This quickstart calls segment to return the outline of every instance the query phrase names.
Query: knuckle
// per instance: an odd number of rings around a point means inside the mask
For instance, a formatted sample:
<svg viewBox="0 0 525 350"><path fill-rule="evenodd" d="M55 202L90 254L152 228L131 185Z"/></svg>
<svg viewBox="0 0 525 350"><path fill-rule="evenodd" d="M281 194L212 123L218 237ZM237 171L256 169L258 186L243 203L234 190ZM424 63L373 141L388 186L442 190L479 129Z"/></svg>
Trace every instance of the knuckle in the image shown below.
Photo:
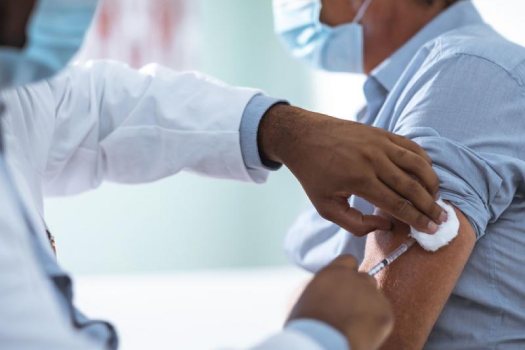
<svg viewBox="0 0 525 350"><path fill-rule="evenodd" d="M432 206L431 211L434 217L436 217L436 218L440 216L442 211L443 211L443 208L437 204L436 203L432 203Z"/></svg>
<svg viewBox="0 0 525 350"><path fill-rule="evenodd" d="M429 221L427 217L421 214L418 214L416 218L416 223L421 227L426 227L428 225L428 221Z"/></svg>
<svg viewBox="0 0 525 350"><path fill-rule="evenodd" d="M394 155L396 159L400 160L406 158L408 154L408 151L405 149L399 149L397 150L396 150Z"/></svg>
<svg viewBox="0 0 525 350"><path fill-rule="evenodd" d="M422 167L416 167L416 169L413 173L414 177L415 178L420 181L421 185L427 188L436 187L439 183L439 181L432 167L429 165L429 166L424 168Z"/></svg>
<svg viewBox="0 0 525 350"><path fill-rule="evenodd" d="M397 187L401 184L402 180L402 178L398 175L393 174L393 175L390 176L390 181L393 186Z"/></svg>
<svg viewBox="0 0 525 350"><path fill-rule="evenodd" d="M423 195L421 185L416 180L412 179L407 179L409 180L405 180L404 187L404 191L405 189L406 193L413 193L417 195Z"/></svg>
<svg viewBox="0 0 525 350"><path fill-rule="evenodd" d="M416 153L418 154L413 156L417 158L418 163L425 167L425 169L429 169L431 166L431 158L426 154L427 153L420 148L419 147L420 152Z"/></svg>
<svg viewBox="0 0 525 350"><path fill-rule="evenodd" d="M405 139L410 146L411 150L413 151L424 158L425 159L429 159L429 157L423 148L416 142L410 139L406 138Z"/></svg>
<svg viewBox="0 0 525 350"><path fill-rule="evenodd" d="M424 161L430 161L430 158L421 146L415 142L409 140L412 146L412 149L420 156L421 156Z"/></svg>
<svg viewBox="0 0 525 350"><path fill-rule="evenodd" d="M424 150L420 150L422 151L418 153L418 154L422 160L423 164L425 164L425 166L431 168L433 164L432 158L430 158Z"/></svg>
<svg viewBox="0 0 525 350"><path fill-rule="evenodd" d="M418 174L423 175L428 174L432 172L432 168L427 159L419 155L413 154L411 159L411 163L414 164L414 167L418 173Z"/></svg>
<svg viewBox="0 0 525 350"><path fill-rule="evenodd" d="M371 149L373 148L367 148L369 149L362 150L361 156L365 162L366 163L372 163L376 160L377 154Z"/></svg>
<svg viewBox="0 0 525 350"><path fill-rule="evenodd" d="M424 160L425 161L429 163L432 163L432 159L425 150L422 146L417 143L413 141L411 141L414 149L417 154L421 156Z"/></svg>
<svg viewBox="0 0 525 350"><path fill-rule="evenodd" d="M397 215L404 216L408 214L410 210L411 204L405 199L400 198L402 199L397 199L395 205L395 212Z"/></svg>
<svg viewBox="0 0 525 350"><path fill-rule="evenodd" d="M416 177L420 179L428 179L432 172L433 171L430 165L427 163L420 157L415 156L415 159L410 161L412 165L413 172Z"/></svg>

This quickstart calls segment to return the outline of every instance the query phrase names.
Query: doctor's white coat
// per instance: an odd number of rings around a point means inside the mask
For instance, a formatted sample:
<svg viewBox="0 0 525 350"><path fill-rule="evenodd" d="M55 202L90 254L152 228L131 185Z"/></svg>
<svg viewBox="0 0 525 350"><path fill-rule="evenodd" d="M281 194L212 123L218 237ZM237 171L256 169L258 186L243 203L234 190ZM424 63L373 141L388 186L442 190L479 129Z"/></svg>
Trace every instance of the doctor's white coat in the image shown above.
<svg viewBox="0 0 525 350"><path fill-rule="evenodd" d="M18 192L42 243L51 255L43 221L43 196L48 195L67 195L96 188L103 181L126 183L142 183L169 176L185 169L216 177L251 181L242 158L239 137L239 128L243 111L250 100L259 91L232 87L195 73L179 73L157 66L148 66L138 72L118 63L97 62L71 68L51 81L0 92L0 99L5 105L2 123L7 165L13 177ZM9 194L11 189L2 174L0 184L0 207L0 348L8 350L46 350L95 349L94 345L76 333L58 307L56 297L34 254L31 240L16 202ZM319 344L300 333L284 331L253 349L285 349L320 350Z"/></svg>

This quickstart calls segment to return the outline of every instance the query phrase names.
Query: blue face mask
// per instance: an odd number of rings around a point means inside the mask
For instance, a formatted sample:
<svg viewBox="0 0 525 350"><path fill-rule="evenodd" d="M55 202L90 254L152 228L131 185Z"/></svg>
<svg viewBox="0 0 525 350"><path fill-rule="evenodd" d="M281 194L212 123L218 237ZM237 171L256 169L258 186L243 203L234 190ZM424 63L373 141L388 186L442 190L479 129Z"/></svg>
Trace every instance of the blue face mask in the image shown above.
<svg viewBox="0 0 525 350"><path fill-rule="evenodd" d="M28 25L27 32L27 46L23 49L0 47L0 89L19 86L51 77L66 66L79 49L94 16L98 0L38 0Z"/></svg>
<svg viewBox="0 0 525 350"><path fill-rule="evenodd" d="M364 39L363 28L360 22L373 0L365 0L351 23L334 27L330 27L320 22L321 5L320 0L274 0L274 12L276 32L282 39L287 49L291 52L293 56L309 64L315 68L335 72L364 73Z"/></svg>

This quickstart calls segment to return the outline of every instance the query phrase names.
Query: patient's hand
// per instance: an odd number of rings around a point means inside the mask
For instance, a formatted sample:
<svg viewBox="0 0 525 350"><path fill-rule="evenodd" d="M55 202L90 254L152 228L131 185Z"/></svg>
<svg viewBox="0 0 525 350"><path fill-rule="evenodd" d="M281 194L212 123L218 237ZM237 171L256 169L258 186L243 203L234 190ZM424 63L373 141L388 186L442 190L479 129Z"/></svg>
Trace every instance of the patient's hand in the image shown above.
<svg viewBox="0 0 525 350"><path fill-rule="evenodd" d="M356 260L350 256L344 256L337 259L331 264L316 275L306 288L292 311L288 321L305 318L320 320L336 328L346 336L353 350L373 350L378 348L391 331L393 324L392 314L389 304L385 298L377 289L375 281L366 274L358 273Z"/></svg>
<svg viewBox="0 0 525 350"><path fill-rule="evenodd" d="M456 209L460 223L459 234L452 242L435 253L426 252L417 244L405 254L376 276L379 286L391 303L393 308L395 320L395 326L391 336L387 340L382 349L394 349L413 350L423 348L430 332L442 310L463 270L473 249L475 241L475 233L470 223L462 213ZM393 231L377 231L371 234L367 238L364 261L360 267L360 271L366 271L385 257L407 239L410 227L398 221L394 221Z"/></svg>

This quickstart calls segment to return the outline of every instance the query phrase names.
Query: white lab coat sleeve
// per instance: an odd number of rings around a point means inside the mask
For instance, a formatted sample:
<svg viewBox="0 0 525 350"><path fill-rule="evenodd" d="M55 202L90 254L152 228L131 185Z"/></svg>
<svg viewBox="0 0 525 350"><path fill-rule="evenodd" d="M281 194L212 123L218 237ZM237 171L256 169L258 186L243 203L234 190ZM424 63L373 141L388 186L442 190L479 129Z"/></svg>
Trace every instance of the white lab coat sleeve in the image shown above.
<svg viewBox="0 0 525 350"><path fill-rule="evenodd" d="M195 72L178 72L156 65L149 65L140 70L134 70L121 63L106 61L98 61L72 67L48 83L52 99L56 105L55 126L44 176L46 194L59 195L75 193L96 187L104 180L122 183L140 183L153 181L186 170L221 178L252 181L242 158L239 130L243 113L250 100L260 92L252 89L230 87L223 83Z"/></svg>
<svg viewBox="0 0 525 350"><path fill-rule="evenodd" d="M38 244L31 241L28 229L16 203L10 194L12 190L6 182L3 173L0 173L0 205L1 209L0 222L0 348L7 350L101 350L73 329L66 315L61 312L55 292L38 263L32 244Z"/></svg>

